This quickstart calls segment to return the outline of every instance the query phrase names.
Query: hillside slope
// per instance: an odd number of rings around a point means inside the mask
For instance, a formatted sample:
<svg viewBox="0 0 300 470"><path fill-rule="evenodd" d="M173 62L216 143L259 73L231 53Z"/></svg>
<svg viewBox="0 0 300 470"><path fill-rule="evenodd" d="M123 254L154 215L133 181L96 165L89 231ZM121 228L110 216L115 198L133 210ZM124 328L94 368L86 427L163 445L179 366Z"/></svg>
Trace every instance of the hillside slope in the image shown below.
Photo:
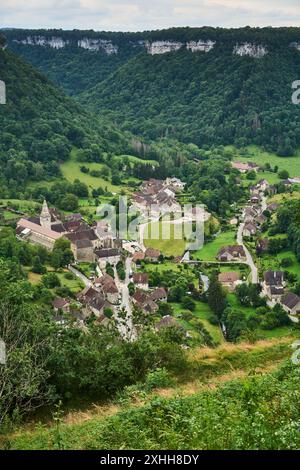
<svg viewBox="0 0 300 470"><path fill-rule="evenodd" d="M210 450L215 449L297 449L299 445L299 436L294 424L299 418L298 395L299 367L293 366L289 360L282 365L283 361L290 356L290 340L281 341L260 342L255 345L243 343L237 346L229 345L213 350L208 348L192 352L195 380L173 388L155 389L147 393L143 387L129 387L120 397L119 402L103 405L94 405L89 409L57 416L56 423L51 422L34 429L32 423L26 428L22 428L2 442L2 446L14 449L186 449Z"/></svg>
<svg viewBox="0 0 300 470"><path fill-rule="evenodd" d="M0 157L1 181L3 185L12 182L17 186L31 180L40 180L47 176L56 176L59 172L58 164L68 159L72 147L91 149L100 157L103 152L111 151L122 154L128 147L129 141L125 135L83 109L80 105L67 96L38 71L7 49L0 48L0 76L6 85L7 104L0 106L1 133L0 138Z"/></svg>
<svg viewBox="0 0 300 470"><path fill-rule="evenodd" d="M235 143L241 146L251 143L261 145L283 156L291 155L300 144L300 126L299 109L291 103L292 82L300 78L300 28L253 28L227 29L203 27L199 28L177 28L139 33L114 33L89 31L31 30L11 30L6 32L9 47L43 70L50 78L65 88L69 93L77 95L80 102L102 116L109 117L125 129L152 139L168 136L186 142L193 142L200 146Z"/></svg>
<svg viewBox="0 0 300 470"><path fill-rule="evenodd" d="M196 54L186 51L173 52L169 54L151 56L142 54L132 59L115 72L109 79L80 96L81 102L97 112L106 114L125 128L153 139L163 136L176 137L185 142L193 142L200 146L236 143L242 145L253 143L264 146L282 156L289 155L300 145L300 116L298 107L292 104L292 84L300 75L300 52L291 48L280 48L260 59L233 55L231 48L221 50L216 48L213 52Z"/></svg>

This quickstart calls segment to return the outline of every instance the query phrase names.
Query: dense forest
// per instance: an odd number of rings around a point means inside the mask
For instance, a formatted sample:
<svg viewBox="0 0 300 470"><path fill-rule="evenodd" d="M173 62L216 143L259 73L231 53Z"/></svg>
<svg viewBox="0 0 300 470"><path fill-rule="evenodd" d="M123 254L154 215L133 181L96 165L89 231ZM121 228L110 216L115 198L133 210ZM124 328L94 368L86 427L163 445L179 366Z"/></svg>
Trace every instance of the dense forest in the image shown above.
<svg viewBox="0 0 300 470"><path fill-rule="evenodd" d="M187 143L192 142L201 147L210 145L235 143L240 146L255 143L275 152L282 156L291 155L300 144L300 132L299 109L291 103L292 83L300 77L300 52L290 44L299 41L299 28L247 28L238 29L206 28L173 28L168 30L139 33L110 33L89 31L31 30L5 30L9 47L29 60L69 93L77 96L79 101L100 115L113 121L123 128L149 139L158 139L164 136L175 138ZM185 48L170 53L150 56L144 46L147 41L178 41L182 43L198 39L215 41L215 47L208 53L199 52L193 53ZM101 51L90 51L77 47L77 41L85 37L110 41L117 49L117 53L108 55ZM69 43L59 50L48 47L26 45L18 43L31 35L49 38L58 37ZM259 59L247 56L240 57L233 54L234 45L247 42L265 47L269 53Z"/></svg>
<svg viewBox="0 0 300 470"><path fill-rule="evenodd" d="M1 130L0 139L0 162L1 174L0 179L2 191L8 184L11 190L19 187L28 181L40 181L50 176L60 176L59 164L69 158L72 147L80 149L88 149L92 152L94 161L101 159L101 154L109 152L119 153L130 150L130 139L111 125L106 124L95 116L87 112L78 104L49 82L47 78L8 50L0 49L0 77L6 84L7 104L0 107Z"/></svg>
<svg viewBox="0 0 300 470"><path fill-rule="evenodd" d="M217 48L207 54L197 54L186 51L154 56L143 54L132 59L104 82L83 94L80 100L99 113L105 113L125 128L153 139L167 135L176 137L185 142L193 142L200 146L218 144L227 144L234 143L241 146L253 143L264 146L282 156L291 155L300 143L300 121L298 108L291 103L291 85L300 75L300 56L297 50L280 48L261 59L234 56L231 49Z"/></svg>

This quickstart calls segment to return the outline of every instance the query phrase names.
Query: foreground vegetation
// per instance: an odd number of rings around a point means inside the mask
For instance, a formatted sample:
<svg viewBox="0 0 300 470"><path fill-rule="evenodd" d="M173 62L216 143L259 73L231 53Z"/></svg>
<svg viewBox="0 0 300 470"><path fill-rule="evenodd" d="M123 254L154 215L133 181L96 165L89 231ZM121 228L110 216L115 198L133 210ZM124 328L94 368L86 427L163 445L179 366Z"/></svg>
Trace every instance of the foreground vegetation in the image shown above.
<svg viewBox="0 0 300 470"><path fill-rule="evenodd" d="M161 369L149 374L145 383L125 390L113 404L104 406L99 405L81 412L72 412L64 416L61 409L57 408L52 423L21 429L2 441L2 447L17 449L202 449L297 449L300 444L296 423L299 419L299 409L298 404L299 394L298 385L300 374L299 367L292 365L290 360L275 372L270 373L290 352L289 342L285 341L279 342L261 342L254 346L243 344L234 348L221 347L214 351L208 349L195 351L190 358L193 362L193 372L194 380L181 385L177 383Z"/></svg>

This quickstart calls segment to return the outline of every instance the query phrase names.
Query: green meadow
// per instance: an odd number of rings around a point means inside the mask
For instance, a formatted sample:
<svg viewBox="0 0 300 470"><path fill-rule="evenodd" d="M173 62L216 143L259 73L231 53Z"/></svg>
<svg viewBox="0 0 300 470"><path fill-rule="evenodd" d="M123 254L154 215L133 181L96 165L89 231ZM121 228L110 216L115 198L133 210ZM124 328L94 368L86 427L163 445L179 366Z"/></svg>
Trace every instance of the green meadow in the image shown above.
<svg viewBox="0 0 300 470"><path fill-rule="evenodd" d="M183 255L189 243L183 239L182 235L180 230L181 224L174 224L167 222L153 222L145 229L144 238L144 243L146 247L154 248L160 250L163 255L168 256L178 256Z"/></svg>
<svg viewBox="0 0 300 470"><path fill-rule="evenodd" d="M238 161L252 161L262 166L268 163L273 167L278 166L279 170L287 170L292 178L293 177L300 176L300 148L293 157L281 157L273 153L268 152L258 147L253 145L254 146L248 146L243 153L240 153L238 149L235 149L237 153L233 160ZM266 173L261 173L260 171L259 176L264 177L269 180L270 178L270 183L278 182L279 180L276 174ZM230 148L233 149L232 145Z"/></svg>
<svg viewBox="0 0 300 470"><path fill-rule="evenodd" d="M216 261L216 258L219 251L223 246L233 245L236 244L236 231L230 230L225 232L221 232L215 239L204 244L203 248L199 250L192 254L193 259L201 260L206 261Z"/></svg>

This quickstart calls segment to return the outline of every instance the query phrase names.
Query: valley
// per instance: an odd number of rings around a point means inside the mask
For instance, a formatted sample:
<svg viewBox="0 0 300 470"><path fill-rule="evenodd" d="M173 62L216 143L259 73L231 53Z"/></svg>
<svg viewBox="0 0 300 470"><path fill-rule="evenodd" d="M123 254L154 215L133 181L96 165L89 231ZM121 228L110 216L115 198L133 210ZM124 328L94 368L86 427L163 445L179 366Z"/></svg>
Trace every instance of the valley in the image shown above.
<svg viewBox="0 0 300 470"><path fill-rule="evenodd" d="M11 449L292 449L299 447L299 439L292 427L299 419L299 409L293 404L298 392L299 370L291 360L294 342L300 339L300 156L299 109L290 102L290 84L300 75L299 28L250 28L228 29L203 27L124 33L82 31L5 29L0 36L0 77L7 85L7 103L0 108L0 338L5 344L9 367L0 363L0 448Z"/></svg>

